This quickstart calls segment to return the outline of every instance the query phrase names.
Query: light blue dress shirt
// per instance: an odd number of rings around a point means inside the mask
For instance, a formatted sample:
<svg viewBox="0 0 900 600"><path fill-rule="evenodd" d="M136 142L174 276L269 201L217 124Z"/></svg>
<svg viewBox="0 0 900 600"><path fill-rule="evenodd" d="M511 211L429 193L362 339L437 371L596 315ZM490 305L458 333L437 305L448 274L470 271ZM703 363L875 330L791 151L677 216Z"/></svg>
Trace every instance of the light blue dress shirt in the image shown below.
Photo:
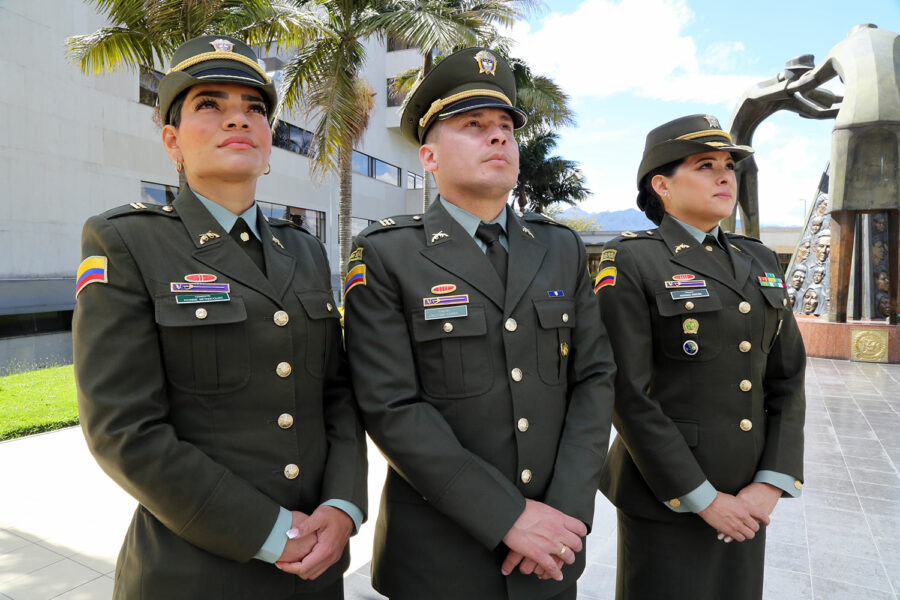
<svg viewBox="0 0 900 600"><path fill-rule="evenodd" d="M290 529L292 518L291 512L280 506L279 514L275 523L267 538L260 549L254 557L265 562L274 563L281 556L287 541L285 533ZM221 205L214 202L195 192L195 195L226 232L230 231L239 217L244 219L250 229L257 238L261 240L257 218L258 213L255 202L243 213L236 215ZM330 499L321 504L334 507L343 511L352 519L354 526L354 534L358 531L363 519L363 512L353 504L347 501L338 499Z"/></svg>
<svg viewBox="0 0 900 600"><path fill-rule="evenodd" d="M674 512L691 512L698 513L707 508L716 499L717 491L707 479L696 488L683 496L679 497L680 505L676 508L671 506L667 500L664 505ZM782 490L784 495L796 497L801 496L801 490L796 489L794 478L788 475L768 470L760 470L755 474L753 482L760 482L772 485ZM685 223L668 215L688 232L698 243L702 243L708 234L714 236L721 247L719 239L720 229L718 225L709 232L705 232L698 228Z"/></svg>
<svg viewBox="0 0 900 600"><path fill-rule="evenodd" d="M475 215L469 212L464 210L440 197L441 204L460 226L471 236L482 251L486 253L487 245L475 236L478 227L483 221ZM499 215L491 221L484 223L491 224L500 224L503 232L499 239L502 246L508 251L508 242L506 233L507 229L507 219L505 205Z"/></svg>

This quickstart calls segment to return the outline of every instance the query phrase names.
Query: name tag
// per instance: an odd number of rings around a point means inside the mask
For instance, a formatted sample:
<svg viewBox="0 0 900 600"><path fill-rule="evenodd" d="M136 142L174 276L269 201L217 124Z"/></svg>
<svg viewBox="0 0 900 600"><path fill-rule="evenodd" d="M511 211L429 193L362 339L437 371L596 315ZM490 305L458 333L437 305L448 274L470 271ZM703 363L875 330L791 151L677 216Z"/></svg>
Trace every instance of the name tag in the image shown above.
<svg viewBox="0 0 900 600"><path fill-rule="evenodd" d="M433 320L455 318L467 316L467 305L462 305L460 306L455 306L440 308L425 309L424 313L425 317L425 320Z"/></svg>
<svg viewBox="0 0 900 600"><path fill-rule="evenodd" d="M225 302L230 301L229 293L210 293L208 294L199 294L177 295L175 297L177 304L207 303L210 302Z"/></svg>
<svg viewBox="0 0 900 600"><path fill-rule="evenodd" d="M674 300L677 300L693 298L707 297L710 295L708 289L698 289L694 290L683 290L670 292L671 296Z"/></svg>

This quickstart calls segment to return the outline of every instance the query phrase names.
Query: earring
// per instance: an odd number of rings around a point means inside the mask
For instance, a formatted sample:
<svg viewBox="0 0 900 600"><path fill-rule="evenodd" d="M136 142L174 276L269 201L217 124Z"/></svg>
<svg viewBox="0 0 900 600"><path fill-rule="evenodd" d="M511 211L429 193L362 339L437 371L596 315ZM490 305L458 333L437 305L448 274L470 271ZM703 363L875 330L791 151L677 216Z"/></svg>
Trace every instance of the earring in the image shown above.
<svg viewBox="0 0 900 600"><path fill-rule="evenodd" d="M271 165L269 164L268 163L267 168L263 173L263 175L267 175L271 173Z"/></svg>
<svg viewBox="0 0 900 600"><path fill-rule="evenodd" d="M175 169L177 173L181 173L183 170L183 162L176 162L175 165Z"/></svg>

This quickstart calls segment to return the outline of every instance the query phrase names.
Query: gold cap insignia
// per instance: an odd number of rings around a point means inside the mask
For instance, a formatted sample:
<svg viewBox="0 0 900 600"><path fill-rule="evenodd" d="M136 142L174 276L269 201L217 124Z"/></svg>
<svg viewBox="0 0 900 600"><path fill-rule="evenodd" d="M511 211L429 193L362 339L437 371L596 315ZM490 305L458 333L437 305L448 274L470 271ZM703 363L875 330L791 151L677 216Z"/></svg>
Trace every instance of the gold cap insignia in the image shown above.
<svg viewBox="0 0 900 600"><path fill-rule="evenodd" d="M704 119L705 118L711 128L721 129L720 123L719 122L716 117L709 115L705 115Z"/></svg>
<svg viewBox="0 0 900 600"><path fill-rule="evenodd" d="M222 39L217 39L209 43L215 48L216 51L223 52L230 52L233 50L234 44L228 40Z"/></svg>
<svg viewBox="0 0 900 600"><path fill-rule="evenodd" d="M495 75L497 64L497 59L489 52L482 50L475 55L474 58L479 67L479 74L485 74Z"/></svg>

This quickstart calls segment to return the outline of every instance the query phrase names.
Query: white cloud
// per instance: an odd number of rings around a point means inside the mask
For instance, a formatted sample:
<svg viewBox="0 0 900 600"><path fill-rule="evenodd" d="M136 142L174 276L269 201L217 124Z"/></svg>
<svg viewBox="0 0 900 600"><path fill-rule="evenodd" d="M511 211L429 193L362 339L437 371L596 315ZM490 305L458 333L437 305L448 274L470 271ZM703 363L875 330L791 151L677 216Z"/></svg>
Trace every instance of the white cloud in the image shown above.
<svg viewBox="0 0 900 600"><path fill-rule="evenodd" d="M551 76L577 101L579 97L602 98L627 91L643 97L670 101L695 101L709 103L731 102L762 77L726 73L737 65L745 48L741 41L719 42L699 51L693 38L682 32L693 20L693 14L684 0L622 0L619 4L608 0L585 0L574 12L567 14L554 13L545 20L539 30L533 32L527 22L516 23L511 35L517 42L512 52L525 59L537 72Z"/></svg>

